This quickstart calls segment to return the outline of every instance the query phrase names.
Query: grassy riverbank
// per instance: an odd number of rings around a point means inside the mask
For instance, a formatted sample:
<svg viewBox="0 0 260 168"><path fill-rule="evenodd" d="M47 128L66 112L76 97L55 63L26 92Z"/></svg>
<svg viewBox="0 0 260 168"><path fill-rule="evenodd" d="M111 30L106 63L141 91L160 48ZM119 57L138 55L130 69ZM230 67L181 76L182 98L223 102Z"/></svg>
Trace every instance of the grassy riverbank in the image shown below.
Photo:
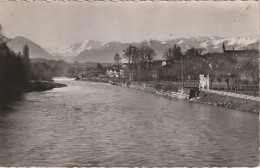
<svg viewBox="0 0 260 168"><path fill-rule="evenodd" d="M36 91L43 91L50 90L54 88L58 88L65 87L68 85L53 82L51 81L30 81L28 85L28 88L26 90L27 92Z"/></svg>
<svg viewBox="0 0 260 168"><path fill-rule="evenodd" d="M213 105L227 108L244 111L256 113L259 113L259 103L258 101L250 100L239 98L224 95L214 94L216 93L199 92L199 94L197 98L190 100L192 101L200 103ZM148 84L147 83L145 87L143 87L143 84L133 83L128 87L136 89L141 90L152 93L157 93L156 86L153 86ZM162 94L163 95L168 96L167 91ZM186 88L185 90L186 94L189 94ZM164 89L161 90L165 90L165 86Z"/></svg>
<svg viewBox="0 0 260 168"><path fill-rule="evenodd" d="M14 86L6 87L8 91L2 92L1 91L0 98L0 111L9 107L10 104L15 101L21 100L23 96L23 93L37 91L43 91L50 90L54 88L58 88L67 86L68 85L53 82L51 81L29 81L23 88L17 85L18 86Z"/></svg>
<svg viewBox="0 0 260 168"><path fill-rule="evenodd" d="M239 98L229 96L214 94L215 93L200 92L198 96L199 96L199 99L194 100L201 103L214 105L227 108L239 110L251 112L255 113L259 113L259 103L258 101L250 100Z"/></svg>

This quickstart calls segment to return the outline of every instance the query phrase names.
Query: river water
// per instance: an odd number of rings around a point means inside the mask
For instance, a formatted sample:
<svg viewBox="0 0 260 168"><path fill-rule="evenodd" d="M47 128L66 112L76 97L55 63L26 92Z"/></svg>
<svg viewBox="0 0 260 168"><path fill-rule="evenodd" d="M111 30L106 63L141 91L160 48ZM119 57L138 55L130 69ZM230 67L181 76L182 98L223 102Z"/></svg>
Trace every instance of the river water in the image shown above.
<svg viewBox="0 0 260 168"><path fill-rule="evenodd" d="M57 78L60 83L65 83L69 87L59 88L44 92L33 92L25 95L24 100L14 103L12 109L6 112L1 112L0 119L0 164L4 166L250 166L258 166L258 152L259 140L258 115L256 114L201 104L191 103L181 100L173 99L124 87L115 86L107 84L82 81L73 81L69 79Z"/></svg>

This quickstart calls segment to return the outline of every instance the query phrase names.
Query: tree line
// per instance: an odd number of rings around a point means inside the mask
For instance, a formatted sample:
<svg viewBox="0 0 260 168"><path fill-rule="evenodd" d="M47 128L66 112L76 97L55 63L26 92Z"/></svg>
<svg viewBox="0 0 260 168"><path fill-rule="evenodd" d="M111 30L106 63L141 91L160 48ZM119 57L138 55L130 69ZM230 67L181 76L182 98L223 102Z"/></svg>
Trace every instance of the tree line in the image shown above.
<svg viewBox="0 0 260 168"><path fill-rule="evenodd" d="M29 80L51 80L52 76L52 69L48 65L42 64L32 64L30 58L30 50L28 46L29 45L25 45L22 52L15 53L13 50L8 47L7 43L9 39L2 34L2 30L0 25L0 109L5 106L11 101L19 99L23 92L29 91Z"/></svg>
<svg viewBox="0 0 260 168"><path fill-rule="evenodd" d="M30 67L29 50L28 45L24 46L23 50L23 54L19 53L17 54L10 49L8 47L6 43L1 41L0 46L0 105L1 107L10 101L17 99L25 89L28 83L30 76Z"/></svg>
<svg viewBox="0 0 260 168"><path fill-rule="evenodd" d="M152 66L152 62L154 59L156 55L155 50L150 47L144 47L146 46L138 47L134 46L136 45L129 45L124 52L124 53L121 57L117 52L114 57L114 59L116 68L118 71L121 65L120 64L120 63L123 58L127 60L129 67L129 69L133 71L134 75L134 77L137 81L137 77L140 80L144 80L148 78L149 76L149 71L151 71Z"/></svg>
<svg viewBox="0 0 260 168"><path fill-rule="evenodd" d="M236 82L242 82L245 83L250 82L246 79L241 81L241 75L244 74L248 75L253 79L250 81L256 84L259 82L259 72L258 68L259 64L257 59L258 57L253 55L253 59L249 57L242 61L239 61L239 56L235 54L213 53L203 53L204 48L191 48L184 52L182 50L179 46L175 44L174 46L169 48L164 52L163 57L167 65L156 66L152 65L156 55L155 50L150 47L137 47L134 45L129 45L123 52L121 57L117 52L114 57L115 64L119 70L121 59L126 59L129 65L129 69L134 73L134 80L150 80L149 75L152 71L157 70L159 80L170 81L181 81L182 75L182 65L184 72L184 77L185 81L190 80L199 80L199 75L203 74L205 75L210 74L211 83L215 79L217 79L219 83L224 79L228 84L230 78L236 79Z"/></svg>

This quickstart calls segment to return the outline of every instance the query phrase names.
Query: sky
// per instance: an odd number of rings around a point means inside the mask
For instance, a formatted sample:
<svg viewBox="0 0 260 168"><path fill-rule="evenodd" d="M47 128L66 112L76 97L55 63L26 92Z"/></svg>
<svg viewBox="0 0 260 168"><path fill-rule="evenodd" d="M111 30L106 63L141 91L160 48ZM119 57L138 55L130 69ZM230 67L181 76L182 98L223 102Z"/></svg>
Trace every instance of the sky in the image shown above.
<svg viewBox="0 0 260 168"><path fill-rule="evenodd" d="M190 2L176 2L172 1L168 2L14 2L8 1L6 2L0 2L0 23L3 29L3 34L11 38L18 36L22 36L27 38L46 48L62 47L87 40L94 40L104 42L114 41L127 42L136 42L153 39L164 40L181 37L204 36L238 37L258 38L259 30L259 15L258 2L254 1L243 1L201 2L194 1Z"/></svg>

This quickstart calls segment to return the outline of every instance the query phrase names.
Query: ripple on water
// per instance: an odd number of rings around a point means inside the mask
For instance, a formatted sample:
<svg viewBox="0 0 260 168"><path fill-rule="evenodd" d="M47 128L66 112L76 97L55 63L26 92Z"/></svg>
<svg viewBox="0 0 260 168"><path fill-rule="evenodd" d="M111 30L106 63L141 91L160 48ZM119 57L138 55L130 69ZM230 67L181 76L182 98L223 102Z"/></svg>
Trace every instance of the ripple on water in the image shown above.
<svg viewBox="0 0 260 168"><path fill-rule="evenodd" d="M179 101L132 89L91 82L80 82L60 79L59 82L67 84L67 87L40 93L28 93L23 101L16 103L14 109L8 115L0 116L0 131L1 135L0 146L0 163L6 162L5 166L133 166L235 166L256 166L258 162L258 115L217 107Z"/></svg>

